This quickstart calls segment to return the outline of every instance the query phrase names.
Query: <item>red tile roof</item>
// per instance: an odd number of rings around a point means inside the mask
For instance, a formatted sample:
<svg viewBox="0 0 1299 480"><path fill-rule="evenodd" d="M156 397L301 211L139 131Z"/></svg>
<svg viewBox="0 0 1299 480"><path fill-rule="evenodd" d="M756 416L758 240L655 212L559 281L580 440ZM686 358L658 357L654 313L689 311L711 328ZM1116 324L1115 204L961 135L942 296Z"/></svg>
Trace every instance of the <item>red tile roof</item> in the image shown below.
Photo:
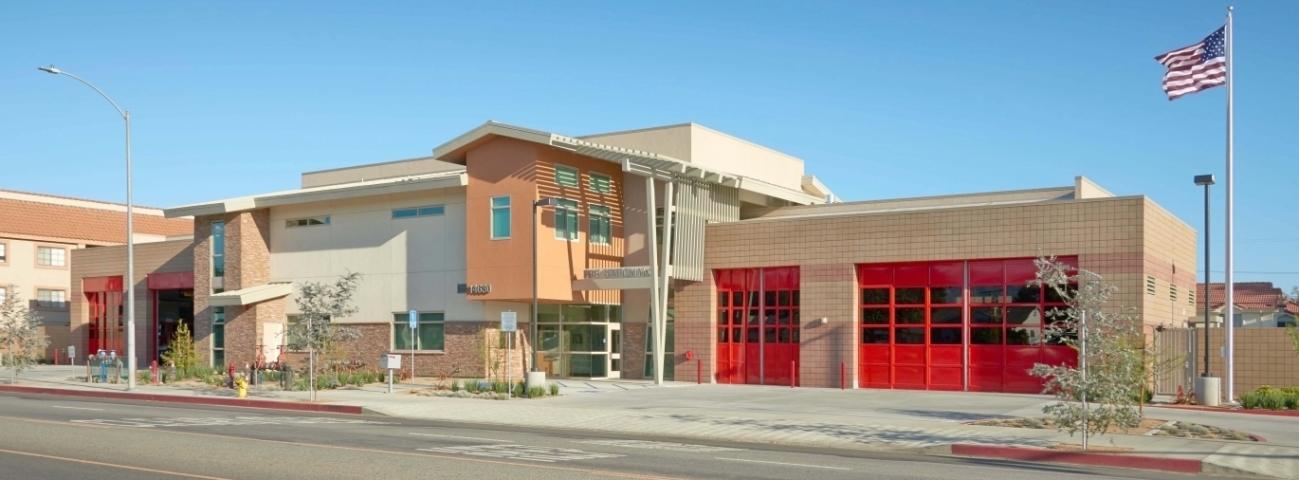
<svg viewBox="0 0 1299 480"><path fill-rule="evenodd" d="M1283 291L1279 288L1274 287L1271 282L1236 282L1234 289L1234 301L1237 307L1248 310L1266 310L1287 308L1288 301ZM1212 283L1210 302L1212 308L1217 309L1225 304L1225 283ZM1200 282L1197 286L1197 302L1202 305L1204 294L1204 284Z"/></svg>
<svg viewBox="0 0 1299 480"><path fill-rule="evenodd" d="M76 243L80 241L117 244L126 242L125 214L118 211L0 198L0 235L7 234L57 238L70 240ZM135 233L164 236L192 234L192 219L168 219L160 216L135 213L134 218Z"/></svg>

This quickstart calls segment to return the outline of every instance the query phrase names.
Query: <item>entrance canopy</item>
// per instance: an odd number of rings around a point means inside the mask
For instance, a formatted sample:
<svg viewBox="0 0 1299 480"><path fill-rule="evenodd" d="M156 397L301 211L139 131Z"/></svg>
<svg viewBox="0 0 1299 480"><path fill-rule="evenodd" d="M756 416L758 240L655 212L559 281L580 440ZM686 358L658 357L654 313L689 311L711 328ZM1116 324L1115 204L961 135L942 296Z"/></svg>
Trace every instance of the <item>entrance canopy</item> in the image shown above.
<svg viewBox="0 0 1299 480"><path fill-rule="evenodd" d="M284 297L292 293L292 282L283 282L281 283L272 283L215 294L208 297L210 306L245 306L273 299Z"/></svg>

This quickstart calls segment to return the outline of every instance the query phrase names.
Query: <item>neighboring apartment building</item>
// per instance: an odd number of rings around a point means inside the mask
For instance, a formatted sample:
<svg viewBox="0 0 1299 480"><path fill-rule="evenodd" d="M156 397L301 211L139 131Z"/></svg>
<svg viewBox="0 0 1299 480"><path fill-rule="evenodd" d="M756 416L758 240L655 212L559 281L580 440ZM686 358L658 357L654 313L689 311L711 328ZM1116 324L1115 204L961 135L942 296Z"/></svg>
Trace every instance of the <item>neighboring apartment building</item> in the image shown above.
<svg viewBox="0 0 1299 480"><path fill-rule="evenodd" d="M42 318L42 323L51 343L46 355L53 360L55 349L64 352L69 344L70 304L74 297L71 279L75 250L125 244L125 206L120 204L13 191L0 190L0 298L18 293ZM186 219L165 219L161 210L136 206L135 211L135 241L141 243L161 241L171 236L192 236L192 223Z"/></svg>
<svg viewBox="0 0 1299 480"><path fill-rule="evenodd" d="M419 375L480 376L497 371L500 313L517 311L521 333L529 330L533 266L538 269L538 367L557 377L644 378L652 375L650 249L662 259L664 230L671 230L664 375L693 382L699 370L708 382L823 386L869 387L1029 392L1041 386L1025 372L1035 362L1074 363L1072 352L1043 338L1046 310L1060 303L1050 292L1024 286L1032 276L1032 258L1042 252L1100 273L1121 288L1111 307L1135 307L1149 327L1182 324L1193 311L1187 295L1148 295L1146 287L1191 292L1195 269L1195 231L1144 196L1116 197L1083 178L1059 188L864 202L842 203L797 158L693 124L573 137L490 122L436 147L431 157L304 173L300 189L170 208L167 217L195 217L192 250L173 246L164 271L142 272L162 290L178 286L189 254L194 331L203 354L217 364L281 358L300 363L300 353L284 351L286 325L295 321L297 289L306 282L331 282L350 270L364 275L356 297L357 315L335 320L363 331L362 339L344 347L339 359L375 362L382 353L413 353ZM520 354L513 363L519 371L535 358ZM532 215L536 200L548 199L536 222ZM407 325L408 311L417 312L413 336ZM673 219L664 226L664 203ZM521 334L522 350L533 348Z"/></svg>
<svg viewBox="0 0 1299 480"><path fill-rule="evenodd" d="M1295 325L1296 316L1299 315L1299 305L1289 299L1281 288L1277 288L1270 282L1236 282L1234 286L1234 298L1235 306L1233 316L1235 327L1250 328L1271 328ZM1213 318L1210 325L1214 327L1221 327L1225 311L1225 283L1212 283L1211 287L1210 306ZM1195 314L1189 321L1189 325L1197 327L1204 321L1204 283L1199 283L1196 287L1196 296L1201 299L1197 302Z"/></svg>

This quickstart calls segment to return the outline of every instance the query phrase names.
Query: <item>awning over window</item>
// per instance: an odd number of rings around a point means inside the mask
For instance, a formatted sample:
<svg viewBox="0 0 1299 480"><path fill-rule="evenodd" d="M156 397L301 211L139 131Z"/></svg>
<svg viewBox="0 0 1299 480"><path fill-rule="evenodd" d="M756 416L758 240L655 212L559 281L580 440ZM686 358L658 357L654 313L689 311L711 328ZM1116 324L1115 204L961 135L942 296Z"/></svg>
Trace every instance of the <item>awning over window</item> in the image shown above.
<svg viewBox="0 0 1299 480"><path fill-rule="evenodd" d="M283 297L292 293L293 285L290 281L281 283L272 283L225 292L209 296L209 305L214 307L235 306L244 306Z"/></svg>

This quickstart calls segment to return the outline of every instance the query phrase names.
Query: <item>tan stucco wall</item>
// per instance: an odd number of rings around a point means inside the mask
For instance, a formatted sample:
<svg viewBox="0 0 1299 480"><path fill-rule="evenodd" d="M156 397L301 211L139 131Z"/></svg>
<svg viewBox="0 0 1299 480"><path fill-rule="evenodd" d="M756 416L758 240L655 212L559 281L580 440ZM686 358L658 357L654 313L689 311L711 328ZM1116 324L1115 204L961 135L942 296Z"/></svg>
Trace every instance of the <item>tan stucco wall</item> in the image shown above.
<svg viewBox="0 0 1299 480"><path fill-rule="evenodd" d="M70 288L70 273L74 264L73 253L79 249L80 245L57 242L35 241L0 236L0 243L6 244L6 261L0 264L0 286L6 289L7 295L13 295L15 291L42 317L42 324L52 328L65 327L69 325L69 309L39 308L36 303L38 290L63 290L67 300L72 301L72 292ZM37 266L37 248L43 246L64 248L66 266L62 267Z"/></svg>
<svg viewBox="0 0 1299 480"><path fill-rule="evenodd" d="M298 289L305 282L331 283L349 271L363 275L354 299L358 314L338 321L344 323L392 323L393 313L409 311L445 312L447 321L483 321L483 305L457 293L457 284L465 283L465 188L449 188L341 201L315 202L271 209L270 233L271 247L270 277L271 281L295 283L294 293L283 300L286 314L297 313L295 302ZM437 205L444 206L444 215L392 219L393 209ZM286 228L285 220L328 215L331 219L329 225Z"/></svg>

